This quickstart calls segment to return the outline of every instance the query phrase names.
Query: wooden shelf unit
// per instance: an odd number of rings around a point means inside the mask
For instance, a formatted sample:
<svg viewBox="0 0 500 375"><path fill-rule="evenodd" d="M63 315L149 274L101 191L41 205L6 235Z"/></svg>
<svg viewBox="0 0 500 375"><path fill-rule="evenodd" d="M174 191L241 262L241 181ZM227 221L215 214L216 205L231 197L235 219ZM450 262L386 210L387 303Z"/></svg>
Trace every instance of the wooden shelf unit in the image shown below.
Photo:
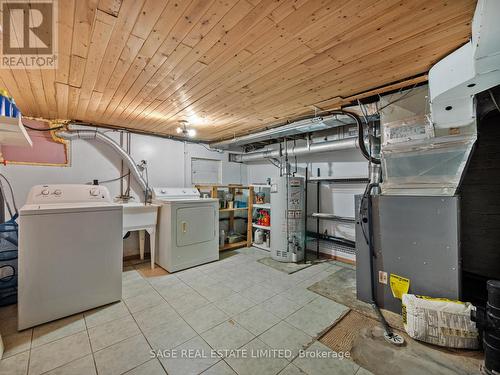
<svg viewBox="0 0 500 375"><path fill-rule="evenodd" d="M252 216L254 196L254 190L252 186L247 186L234 184L224 185L208 185L200 184L195 186L200 192L205 191L209 191L212 198L218 198L218 190L226 190L233 195L235 199L237 191L248 190L247 201L247 207L227 208L219 208L219 213L229 213L229 222L228 227L229 231L234 230L235 212L247 212L247 235L245 240L232 243L226 243L223 247L219 247L219 251L232 250L243 247L252 247Z"/></svg>
<svg viewBox="0 0 500 375"><path fill-rule="evenodd" d="M270 197L271 189L271 184L253 184L251 185L254 189L254 198L257 193L264 191L262 190L267 190L266 194L268 196L264 203L253 203L252 210L252 221L253 219L253 209L259 210L260 209L267 210L272 216L271 209ZM271 226L266 226L257 224L256 222L252 222L252 228L257 229L266 230L267 236L271 236ZM266 246L266 244L257 244L252 242L252 246L269 252L271 251L270 247ZM252 239L253 237L253 231L252 233Z"/></svg>

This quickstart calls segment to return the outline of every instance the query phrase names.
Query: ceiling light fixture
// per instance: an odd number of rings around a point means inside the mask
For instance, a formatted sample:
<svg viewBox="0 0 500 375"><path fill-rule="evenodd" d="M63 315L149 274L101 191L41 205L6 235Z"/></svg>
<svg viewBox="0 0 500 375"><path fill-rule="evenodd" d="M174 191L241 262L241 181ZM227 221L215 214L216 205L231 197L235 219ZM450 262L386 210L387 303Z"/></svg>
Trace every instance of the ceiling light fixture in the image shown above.
<svg viewBox="0 0 500 375"><path fill-rule="evenodd" d="M188 121L184 120L179 120L179 122L180 126L176 128L177 135L178 134L182 134L183 136L187 136L191 138L195 136L196 134L196 130L192 128L187 128Z"/></svg>

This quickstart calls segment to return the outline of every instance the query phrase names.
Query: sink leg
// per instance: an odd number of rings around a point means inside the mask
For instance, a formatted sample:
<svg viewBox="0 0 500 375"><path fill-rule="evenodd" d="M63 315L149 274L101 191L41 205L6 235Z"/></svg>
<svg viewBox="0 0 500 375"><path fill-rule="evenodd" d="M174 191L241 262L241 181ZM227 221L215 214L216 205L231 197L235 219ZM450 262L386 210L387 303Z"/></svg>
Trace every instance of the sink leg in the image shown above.
<svg viewBox="0 0 500 375"><path fill-rule="evenodd" d="M145 230L139 230L139 243L140 255L140 259L143 260L144 258L144 253L145 235Z"/></svg>
<svg viewBox="0 0 500 375"><path fill-rule="evenodd" d="M150 245L151 265L151 269L154 269L155 267L155 246L156 238L155 229L149 229L147 230L148 232L150 241Z"/></svg>

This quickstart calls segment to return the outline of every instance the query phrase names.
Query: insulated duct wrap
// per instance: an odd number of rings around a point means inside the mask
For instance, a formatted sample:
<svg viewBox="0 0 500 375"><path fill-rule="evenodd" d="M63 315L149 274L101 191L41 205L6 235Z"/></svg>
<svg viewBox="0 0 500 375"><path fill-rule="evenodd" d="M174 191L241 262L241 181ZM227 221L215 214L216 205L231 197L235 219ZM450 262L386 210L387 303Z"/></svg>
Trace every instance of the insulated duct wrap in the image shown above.
<svg viewBox="0 0 500 375"><path fill-rule="evenodd" d="M149 189L136 164L129 154L124 150L123 150L119 144L109 137L102 133L92 130L77 130L71 129L68 131L58 131L57 136L66 140L80 139L91 140L93 139L101 141L111 147L125 162L131 173L139 184L142 190L149 196Z"/></svg>
<svg viewBox="0 0 500 375"><path fill-rule="evenodd" d="M359 148L358 138L349 138L345 139L318 143L313 143L305 146L295 147L293 145L289 146L287 152L289 157L325 152L335 151ZM230 161L235 162L249 162L271 158L278 158L285 154L285 150L275 149L270 148L262 151L243 154L230 154Z"/></svg>

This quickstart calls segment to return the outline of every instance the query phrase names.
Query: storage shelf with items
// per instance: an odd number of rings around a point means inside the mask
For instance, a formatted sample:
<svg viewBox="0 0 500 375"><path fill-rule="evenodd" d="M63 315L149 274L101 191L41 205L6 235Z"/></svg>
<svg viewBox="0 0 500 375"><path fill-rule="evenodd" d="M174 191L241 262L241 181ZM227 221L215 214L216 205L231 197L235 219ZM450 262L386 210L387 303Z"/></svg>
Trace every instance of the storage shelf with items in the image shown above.
<svg viewBox="0 0 500 375"><path fill-rule="evenodd" d="M229 185L195 185L202 195L220 199L219 200L219 251L233 250L238 248L251 246L252 230L252 218L253 186L233 185Z"/></svg>
<svg viewBox="0 0 500 375"><path fill-rule="evenodd" d="M270 200L271 184L253 184L254 197L252 207L252 213L251 211L253 233L252 234L253 241L252 242L252 246L266 251L270 251L271 231L271 207Z"/></svg>
<svg viewBox="0 0 500 375"><path fill-rule="evenodd" d="M330 212L321 212L321 188L323 184L337 185L342 184L365 184L369 182L369 179L365 177L352 177L340 178L329 176L321 178L319 168L317 177L310 177L306 179L306 186L310 183L316 183L316 212L311 213L305 217L306 222L305 226L308 227L309 220L315 220L316 226L316 230L313 232L307 232L309 237L306 241L314 241L316 245L316 256L319 260L320 254L320 245L321 241L327 240L332 242L339 246L347 248L354 248L355 246L354 242L347 238L329 235L328 233L322 233L320 223L323 221L330 221L340 223L347 223L354 224L356 221L354 217L340 216ZM306 190L306 202L307 200L307 188Z"/></svg>

